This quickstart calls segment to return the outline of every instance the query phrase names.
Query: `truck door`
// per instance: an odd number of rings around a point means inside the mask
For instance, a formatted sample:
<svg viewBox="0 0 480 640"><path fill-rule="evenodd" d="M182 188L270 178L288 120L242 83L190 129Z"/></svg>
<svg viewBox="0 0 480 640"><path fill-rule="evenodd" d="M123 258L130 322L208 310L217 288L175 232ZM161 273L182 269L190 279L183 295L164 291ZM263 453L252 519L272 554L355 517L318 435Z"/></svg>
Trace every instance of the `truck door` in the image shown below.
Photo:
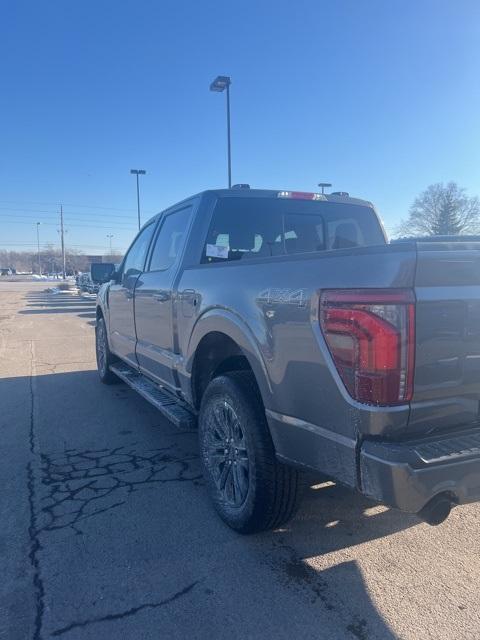
<svg viewBox="0 0 480 640"><path fill-rule="evenodd" d="M188 205L164 215L157 230L146 271L138 278L135 289L135 318L137 338L136 353L138 362L142 371L160 383L174 388L178 386L174 372L174 354L178 352L174 323L176 295L175 283L180 264L186 237L192 214L192 205Z"/></svg>
<svg viewBox="0 0 480 640"><path fill-rule="evenodd" d="M156 224L152 222L141 230L129 249L120 269L117 282L110 285L109 292L109 324L110 346L113 352L134 366L138 366L135 354L135 345L136 341L134 315L134 289L138 278L144 267L149 247Z"/></svg>

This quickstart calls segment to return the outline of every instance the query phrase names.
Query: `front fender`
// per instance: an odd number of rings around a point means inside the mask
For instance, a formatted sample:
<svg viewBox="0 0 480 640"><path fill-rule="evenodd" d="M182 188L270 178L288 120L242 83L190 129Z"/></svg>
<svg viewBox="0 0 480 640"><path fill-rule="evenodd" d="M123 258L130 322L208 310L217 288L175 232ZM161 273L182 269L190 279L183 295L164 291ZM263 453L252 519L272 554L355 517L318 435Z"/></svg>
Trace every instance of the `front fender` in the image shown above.
<svg viewBox="0 0 480 640"><path fill-rule="evenodd" d="M254 373L265 407L271 408L273 393L268 373L260 346L263 339L259 328L259 340L255 335L253 331L241 317L231 311L221 308L216 308L208 310L199 317L192 331L188 345L185 366L187 373L191 375L196 351L199 344L203 337L210 333L215 332L223 333L238 345L247 359Z"/></svg>

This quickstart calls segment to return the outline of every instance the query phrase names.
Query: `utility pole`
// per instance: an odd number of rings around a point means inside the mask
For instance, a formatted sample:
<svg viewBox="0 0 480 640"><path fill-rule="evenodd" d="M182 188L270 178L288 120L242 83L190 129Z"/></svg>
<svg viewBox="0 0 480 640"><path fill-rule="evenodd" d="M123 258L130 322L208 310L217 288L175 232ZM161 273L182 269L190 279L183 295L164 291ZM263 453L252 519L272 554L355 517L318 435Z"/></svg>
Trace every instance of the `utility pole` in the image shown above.
<svg viewBox="0 0 480 640"><path fill-rule="evenodd" d="M110 259L111 259L112 255L112 238L114 237L113 234L107 234L107 238L109 238Z"/></svg>
<svg viewBox="0 0 480 640"><path fill-rule="evenodd" d="M65 254L64 231L63 208L62 204L60 207L60 214L61 236L61 247L62 253L63 275L63 280L67 279L66 278L66 258Z"/></svg>
<svg viewBox="0 0 480 640"><path fill-rule="evenodd" d="M42 275L41 264L40 253L40 249L39 230L40 222L36 222L37 238L37 248L38 262L39 274L40 276Z"/></svg>

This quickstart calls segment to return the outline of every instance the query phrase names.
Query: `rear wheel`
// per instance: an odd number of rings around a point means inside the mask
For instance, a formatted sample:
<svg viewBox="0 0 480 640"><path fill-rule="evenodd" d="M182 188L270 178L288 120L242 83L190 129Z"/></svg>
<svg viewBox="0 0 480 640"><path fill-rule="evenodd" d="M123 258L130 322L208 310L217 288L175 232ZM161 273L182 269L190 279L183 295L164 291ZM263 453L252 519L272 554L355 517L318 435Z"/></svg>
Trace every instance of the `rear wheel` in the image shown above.
<svg viewBox="0 0 480 640"><path fill-rule="evenodd" d="M300 489L299 472L277 461L265 416L263 404L253 375L246 371L238 371L214 379L207 388L202 400L199 419L199 433L202 464L210 495L221 518L232 528L242 533L251 533L278 527L292 517L299 501Z"/></svg>
<svg viewBox="0 0 480 640"><path fill-rule="evenodd" d="M97 368L100 379L104 384L114 384L119 382L119 378L110 370L110 365L114 363L117 359L111 352L109 348L107 333L105 322L103 317L101 317L97 320L95 334L96 332L96 354Z"/></svg>

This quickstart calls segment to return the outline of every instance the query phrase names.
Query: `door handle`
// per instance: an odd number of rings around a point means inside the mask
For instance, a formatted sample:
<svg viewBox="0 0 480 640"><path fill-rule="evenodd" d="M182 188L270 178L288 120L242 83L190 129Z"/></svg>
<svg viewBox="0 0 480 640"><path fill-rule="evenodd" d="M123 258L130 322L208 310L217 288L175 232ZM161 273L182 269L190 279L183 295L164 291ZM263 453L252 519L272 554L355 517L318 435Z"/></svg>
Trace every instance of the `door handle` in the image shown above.
<svg viewBox="0 0 480 640"><path fill-rule="evenodd" d="M165 302L169 300L171 298L170 297L169 293L165 292L161 292L163 293L158 293L153 296L155 300L161 302Z"/></svg>

